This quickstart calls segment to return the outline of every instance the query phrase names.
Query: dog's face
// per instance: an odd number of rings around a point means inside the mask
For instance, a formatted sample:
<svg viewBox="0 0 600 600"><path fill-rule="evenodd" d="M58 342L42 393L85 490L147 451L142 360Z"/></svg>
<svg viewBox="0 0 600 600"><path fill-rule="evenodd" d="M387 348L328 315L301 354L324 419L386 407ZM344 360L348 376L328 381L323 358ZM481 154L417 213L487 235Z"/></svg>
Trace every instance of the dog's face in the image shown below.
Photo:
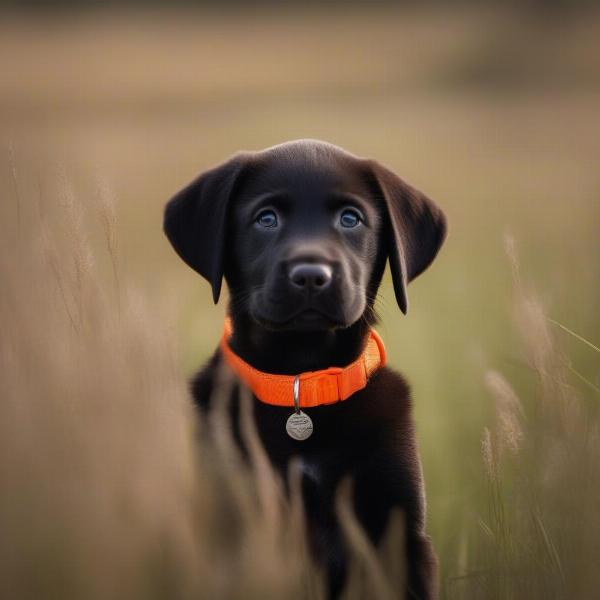
<svg viewBox="0 0 600 600"><path fill-rule="evenodd" d="M274 155L264 157L245 178L233 199L229 217L228 252L225 262L225 276L230 288L232 310L246 310L255 320L269 328L286 329L318 329L349 326L361 318L367 307L368 288L377 263L383 267L385 258L382 253L378 262L382 223L381 210L364 181L352 164L333 155L327 160L320 161L300 153L292 159Z"/></svg>
<svg viewBox="0 0 600 600"><path fill-rule="evenodd" d="M210 281L217 302L223 275L230 286L232 312L247 312L255 321L271 329L308 330L348 327L369 314L385 265L389 257L397 300L404 313L407 307L406 284L429 265L435 256L445 236L445 218L437 206L376 162L358 158L332 145L312 140L299 140L254 153L242 153L201 176L171 200L165 213L165 231L177 251L186 262Z"/></svg>

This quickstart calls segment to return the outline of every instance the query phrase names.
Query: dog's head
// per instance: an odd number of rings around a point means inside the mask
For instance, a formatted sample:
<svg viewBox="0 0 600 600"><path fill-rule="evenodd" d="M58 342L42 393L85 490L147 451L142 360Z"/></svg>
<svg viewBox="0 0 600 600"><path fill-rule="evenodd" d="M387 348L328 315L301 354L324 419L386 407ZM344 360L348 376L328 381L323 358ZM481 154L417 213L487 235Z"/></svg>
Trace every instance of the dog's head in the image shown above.
<svg viewBox="0 0 600 600"><path fill-rule="evenodd" d="M388 258L397 302L404 314L408 307L407 284L430 265L442 244L446 233L446 218L434 203L377 162L356 157L333 145L313 140L301 140L283 144L258 152L240 152L223 164L204 173L174 197L167 205L164 224L166 235L182 259L211 283L214 301L218 302L223 276L229 285L232 311L248 313L254 320L272 329L304 330L348 327L370 312Z"/></svg>

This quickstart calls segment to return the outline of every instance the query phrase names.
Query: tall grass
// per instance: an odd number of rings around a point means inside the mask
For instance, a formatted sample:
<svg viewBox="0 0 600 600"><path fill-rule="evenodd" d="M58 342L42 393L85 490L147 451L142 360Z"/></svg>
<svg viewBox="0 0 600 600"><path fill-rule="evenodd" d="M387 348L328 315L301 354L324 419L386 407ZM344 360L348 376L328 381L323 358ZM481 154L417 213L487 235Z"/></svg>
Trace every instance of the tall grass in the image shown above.
<svg viewBox="0 0 600 600"><path fill-rule="evenodd" d="M600 573L597 567L600 556L600 520L597 513L600 499L600 422L598 415L600 396L592 389L587 404L569 381L569 363L553 336L552 325L536 295L522 280L513 239L507 241L507 252L513 268L514 288L514 320L521 335L532 386L529 394L520 398L501 372L489 371L484 378L495 403L495 422L482 435L482 454L487 484L487 512L480 520L480 536L475 543L478 556L462 579L460 596L467 598L479 597L492 599L525 598L532 599L595 598L600 588ZM590 343L578 336L582 343Z"/></svg>
<svg viewBox="0 0 600 600"><path fill-rule="evenodd" d="M56 209L41 211L25 197L3 205L0 312L0 597L13 599L322 598L322 578L308 557L299 492L299 471L293 463L286 483L275 477L255 432L248 398L242 403L241 428L250 456L249 464L242 460L226 426L229 377L224 371L209 429L196 419L167 326L169 316L163 307L155 306L120 275L117 218L108 186L100 182L94 210L85 211L63 173L58 197L47 203ZM486 510L470 533L460 574L442 585L448 598L592 598L600 587L597 559L600 555L600 520L596 514L600 490L600 439L596 396L585 404L570 384L568 363L558 347L540 303L521 281L512 251L515 280L515 316L534 386L525 398L497 371L484 375L496 406L496 420L483 434L481 479L487 481ZM347 599L398 597L402 579L402 517L396 514L381 553L373 550L355 521L349 500L351 481L341 486L337 507L354 560ZM105 247L93 250L85 222L100 220ZM100 252L109 256L112 277L102 277L97 266ZM18 169L12 169L18 190Z"/></svg>

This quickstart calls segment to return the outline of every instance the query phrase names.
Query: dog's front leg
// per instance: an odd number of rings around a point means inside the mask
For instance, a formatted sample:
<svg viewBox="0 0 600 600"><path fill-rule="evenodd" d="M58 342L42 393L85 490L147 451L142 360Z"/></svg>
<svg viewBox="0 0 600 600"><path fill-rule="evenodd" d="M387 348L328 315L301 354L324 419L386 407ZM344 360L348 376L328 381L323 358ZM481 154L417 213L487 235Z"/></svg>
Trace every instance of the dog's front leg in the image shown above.
<svg viewBox="0 0 600 600"><path fill-rule="evenodd" d="M407 564L406 583L407 586L406 595L407 600L436 600L438 595L437 559L429 536L423 532L412 532L408 531L406 537L406 560Z"/></svg>
<svg viewBox="0 0 600 600"><path fill-rule="evenodd" d="M437 559L430 539L426 532L424 487L421 468L411 428L406 426L399 429L405 442L401 445L393 440L383 445L380 449L373 451L357 473L355 492L355 504L358 518L373 543L378 547L385 536L386 529L390 524L390 517L393 511L401 510L403 516L404 528L404 590L398 590L398 597L403 597L409 600L435 600L438 596L437 567Z"/></svg>

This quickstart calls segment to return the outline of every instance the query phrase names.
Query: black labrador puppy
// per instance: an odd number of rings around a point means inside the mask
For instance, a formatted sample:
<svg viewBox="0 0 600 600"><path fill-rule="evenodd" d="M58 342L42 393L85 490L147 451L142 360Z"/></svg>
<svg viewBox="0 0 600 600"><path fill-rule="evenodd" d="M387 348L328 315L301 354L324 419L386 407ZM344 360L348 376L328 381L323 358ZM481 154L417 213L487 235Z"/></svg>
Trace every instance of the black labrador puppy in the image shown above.
<svg viewBox="0 0 600 600"><path fill-rule="evenodd" d="M179 256L211 283L215 303L219 298L223 276L230 289L230 328L219 349L193 382L194 399L201 408L208 409L217 368L224 360L254 394L254 414L259 435L274 466L285 476L291 457L299 457L304 474L303 489L311 546L316 559L327 569L330 597L338 596L344 585L347 567L346 552L334 508L335 489L344 477L352 477L355 513L374 544L380 540L394 506L404 510L406 527L407 598L427 599L437 597L436 558L425 530L424 488L413 423L409 389L403 377L386 367L383 346L371 327L375 323L374 300L388 259L396 298L402 313L408 311L407 284L430 265L445 239L446 221L442 211L430 200L376 161L359 158L331 144L313 140L298 140L255 152L242 152L200 176L167 203L164 230Z"/></svg>

